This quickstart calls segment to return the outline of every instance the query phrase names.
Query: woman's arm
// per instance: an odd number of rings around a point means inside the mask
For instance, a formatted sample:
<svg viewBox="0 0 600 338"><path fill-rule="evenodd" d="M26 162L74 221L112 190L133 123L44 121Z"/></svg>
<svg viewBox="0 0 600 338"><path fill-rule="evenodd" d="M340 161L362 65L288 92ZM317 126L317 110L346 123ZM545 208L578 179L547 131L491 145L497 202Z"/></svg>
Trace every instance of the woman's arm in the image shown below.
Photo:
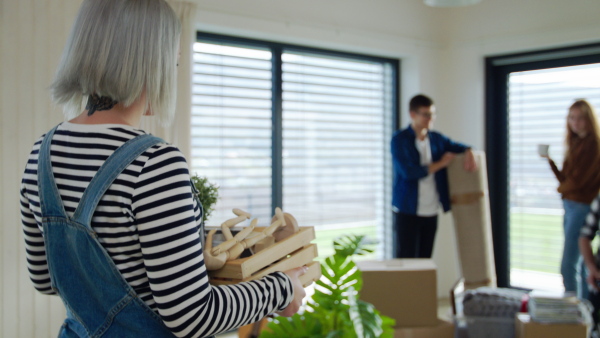
<svg viewBox="0 0 600 338"><path fill-rule="evenodd" d="M546 157L550 166L552 171L559 182L561 182L565 181L566 178L562 172L562 171L559 170L555 163L550 157Z"/></svg>
<svg viewBox="0 0 600 338"><path fill-rule="evenodd" d="M139 239L150 286L158 311L166 325L179 337L203 337L230 330L256 321L273 312L285 310L294 298L293 285L288 275L280 272L272 274L260 280L229 286L214 287L209 284L198 229L198 220L194 212L195 201L191 194L190 179L186 161L178 150L171 146L161 146L147 161L136 185L133 201L133 209L138 225Z"/></svg>
<svg viewBox="0 0 600 338"><path fill-rule="evenodd" d="M26 252L27 266L30 278L37 290L43 294L53 295L57 294L51 289L50 277L42 233L36 221L34 211L31 210L31 203L39 205L37 189L37 156L42 140L40 137L34 145L29 157L21 183L20 196L20 200L21 222L24 235ZM31 201L28 191L32 191L34 195Z"/></svg>
<svg viewBox="0 0 600 338"><path fill-rule="evenodd" d="M42 233L37 224L33 213L29 207L29 200L27 196L27 192L24 183L21 188L20 203L22 229L24 234L26 251L27 266L30 278L33 283L36 290L43 294L53 295L57 294L51 289L50 277Z"/></svg>

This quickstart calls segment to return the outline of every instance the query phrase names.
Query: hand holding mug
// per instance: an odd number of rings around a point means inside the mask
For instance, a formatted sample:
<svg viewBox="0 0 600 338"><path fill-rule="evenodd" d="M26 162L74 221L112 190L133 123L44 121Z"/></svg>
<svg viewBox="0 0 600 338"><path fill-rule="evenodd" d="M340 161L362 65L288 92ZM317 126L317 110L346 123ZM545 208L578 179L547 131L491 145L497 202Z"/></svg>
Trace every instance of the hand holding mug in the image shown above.
<svg viewBox="0 0 600 338"><path fill-rule="evenodd" d="M549 158L549 145L547 144L538 144L538 153L540 156L541 157L545 158Z"/></svg>

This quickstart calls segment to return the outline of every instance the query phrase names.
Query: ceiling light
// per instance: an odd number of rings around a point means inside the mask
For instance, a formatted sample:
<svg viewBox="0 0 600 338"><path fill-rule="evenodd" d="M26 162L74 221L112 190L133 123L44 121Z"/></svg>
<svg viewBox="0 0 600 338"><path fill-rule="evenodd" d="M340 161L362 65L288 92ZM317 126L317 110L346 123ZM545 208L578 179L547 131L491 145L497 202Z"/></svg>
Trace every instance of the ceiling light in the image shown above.
<svg viewBox="0 0 600 338"><path fill-rule="evenodd" d="M429 6L436 7L456 7L472 5L481 2L481 0L424 0L424 3Z"/></svg>

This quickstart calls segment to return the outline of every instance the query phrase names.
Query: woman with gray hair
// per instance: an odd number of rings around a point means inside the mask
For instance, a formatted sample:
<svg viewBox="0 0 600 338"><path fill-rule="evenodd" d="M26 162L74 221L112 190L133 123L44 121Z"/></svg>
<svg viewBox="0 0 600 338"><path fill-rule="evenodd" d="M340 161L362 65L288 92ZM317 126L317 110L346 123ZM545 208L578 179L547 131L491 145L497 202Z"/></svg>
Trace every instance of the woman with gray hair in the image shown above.
<svg viewBox="0 0 600 338"><path fill-rule="evenodd" d="M259 280L230 286L211 286L208 281L201 241L202 207L194 197L186 160L177 148L137 128L143 115L156 115L164 125L170 123L174 112L180 25L175 13L164 0L85 0L80 9L51 87L53 99L63 106L69 121L60 124L44 135L35 143L27 164L21 186L21 210L30 276L36 289L42 293L59 295L66 306L67 317L59 333L60 337L168 337L203 337L230 330L257 321L273 311L287 317L296 313L305 294L298 277L305 272L305 268L273 273Z"/></svg>

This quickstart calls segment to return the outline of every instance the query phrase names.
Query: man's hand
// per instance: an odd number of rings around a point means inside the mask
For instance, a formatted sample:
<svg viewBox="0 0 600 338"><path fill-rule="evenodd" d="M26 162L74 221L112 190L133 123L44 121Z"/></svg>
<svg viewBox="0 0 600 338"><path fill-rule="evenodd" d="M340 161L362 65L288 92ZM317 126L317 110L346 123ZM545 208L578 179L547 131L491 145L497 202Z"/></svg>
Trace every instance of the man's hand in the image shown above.
<svg viewBox="0 0 600 338"><path fill-rule="evenodd" d="M464 163L464 169L469 172L473 172L477 170L477 164L474 157L473 153L471 149L467 149L465 152Z"/></svg>
<svg viewBox="0 0 600 338"><path fill-rule="evenodd" d="M439 162L441 163L443 167L447 167L450 163L456 156L456 154L450 152L446 152L442 157Z"/></svg>
<svg viewBox="0 0 600 338"><path fill-rule="evenodd" d="M455 157L455 153L447 152L443 154L443 155L439 160L430 164L428 168L428 172L431 174L443 169L446 168Z"/></svg>

